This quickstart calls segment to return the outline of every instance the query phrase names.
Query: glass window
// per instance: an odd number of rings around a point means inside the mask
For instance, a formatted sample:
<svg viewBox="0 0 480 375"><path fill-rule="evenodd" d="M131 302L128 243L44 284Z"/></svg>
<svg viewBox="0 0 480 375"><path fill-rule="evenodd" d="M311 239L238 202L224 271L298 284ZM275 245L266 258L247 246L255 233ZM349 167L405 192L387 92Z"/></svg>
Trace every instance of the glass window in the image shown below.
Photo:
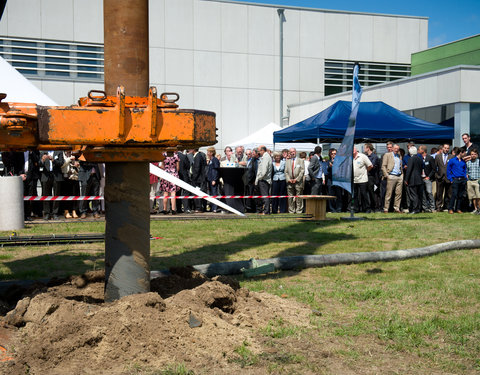
<svg viewBox="0 0 480 375"><path fill-rule="evenodd" d="M89 45L54 41L50 40L39 40L19 38L8 38L0 37L0 55L13 65L23 74L33 77L40 75L46 75L53 78L56 77L75 79L79 77L95 81L99 81L103 80L103 45ZM37 70L37 63L40 64L41 70Z"/></svg>
<svg viewBox="0 0 480 375"><path fill-rule="evenodd" d="M406 64L401 65L397 64L390 64L370 62L360 62L361 68L359 75L359 79L362 86L369 86L399 79L410 75L410 66ZM330 86L335 86L342 85L342 91L346 91L351 90L352 80L352 73L354 62L337 60L325 60L325 95L329 95L328 92L337 93L338 89L329 89Z"/></svg>

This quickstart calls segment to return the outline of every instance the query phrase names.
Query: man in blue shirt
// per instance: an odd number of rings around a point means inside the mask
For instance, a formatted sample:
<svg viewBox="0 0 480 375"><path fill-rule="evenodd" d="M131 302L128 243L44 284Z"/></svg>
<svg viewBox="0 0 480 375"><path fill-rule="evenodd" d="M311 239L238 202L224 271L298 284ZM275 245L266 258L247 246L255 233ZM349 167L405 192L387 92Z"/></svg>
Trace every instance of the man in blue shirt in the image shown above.
<svg viewBox="0 0 480 375"><path fill-rule="evenodd" d="M466 162L462 159L466 156L466 151L465 147L459 148L455 147L453 151L455 157L449 160L447 164L447 176L448 180L452 183L452 193L451 198L449 204L449 214L453 214L454 212L461 213L463 212L460 209L461 201L465 191L467 176Z"/></svg>

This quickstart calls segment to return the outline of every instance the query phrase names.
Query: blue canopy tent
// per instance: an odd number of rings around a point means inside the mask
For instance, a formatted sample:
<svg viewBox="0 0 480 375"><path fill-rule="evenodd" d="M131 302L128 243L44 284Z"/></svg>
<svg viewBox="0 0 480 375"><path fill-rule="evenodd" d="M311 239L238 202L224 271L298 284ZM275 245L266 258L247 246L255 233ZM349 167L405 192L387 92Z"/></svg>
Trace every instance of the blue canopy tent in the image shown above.
<svg viewBox="0 0 480 375"><path fill-rule="evenodd" d="M361 102L356 121L355 139L364 141L377 142L384 142L390 140L398 142L413 140L424 143L450 142L454 137L454 128L428 122L408 115L382 102ZM274 132L274 142L309 142L318 143L341 142L345 134L351 109L351 101L338 101L323 111L305 120L281 130Z"/></svg>

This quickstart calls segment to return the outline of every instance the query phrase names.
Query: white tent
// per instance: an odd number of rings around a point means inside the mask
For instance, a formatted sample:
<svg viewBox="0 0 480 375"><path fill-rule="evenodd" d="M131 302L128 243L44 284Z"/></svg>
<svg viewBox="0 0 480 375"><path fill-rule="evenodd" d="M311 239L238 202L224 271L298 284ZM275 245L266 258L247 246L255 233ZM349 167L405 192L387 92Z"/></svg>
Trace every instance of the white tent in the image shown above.
<svg viewBox="0 0 480 375"><path fill-rule="evenodd" d="M1 57L0 58L0 93L6 93L7 97L3 100L6 102L12 102L35 103L40 105L51 106L57 105L56 103L35 86L12 66Z"/></svg>
<svg viewBox="0 0 480 375"><path fill-rule="evenodd" d="M297 151L313 151L316 144L310 143L279 143L273 144L273 132L283 129L280 126L274 123L271 123L242 139L228 144L229 146L233 147L243 145L245 149L250 148L250 149L258 147L264 145L268 148L272 150L280 151L286 148L295 147Z"/></svg>

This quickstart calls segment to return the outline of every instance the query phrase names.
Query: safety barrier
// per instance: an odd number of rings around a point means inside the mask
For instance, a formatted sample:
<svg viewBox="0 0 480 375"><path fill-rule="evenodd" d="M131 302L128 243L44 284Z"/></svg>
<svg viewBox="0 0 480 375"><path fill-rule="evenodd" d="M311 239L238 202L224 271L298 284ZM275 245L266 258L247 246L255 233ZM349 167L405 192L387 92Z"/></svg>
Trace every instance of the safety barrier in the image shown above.
<svg viewBox="0 0 480 375"><path fill-rule="evenodd" d="M272 195L265 196L257 195L252 196L234 195L227 195L229 196L222 195L210 196L207 195L203 196L177 196L173 197L169 196L150 196L151 199L203 199L207 198L226 199L242 199L277 198L304 198L305 196ZM96 200L102 200L105 198L102 196L24 196L24 201L73 201Z"/></svg>

